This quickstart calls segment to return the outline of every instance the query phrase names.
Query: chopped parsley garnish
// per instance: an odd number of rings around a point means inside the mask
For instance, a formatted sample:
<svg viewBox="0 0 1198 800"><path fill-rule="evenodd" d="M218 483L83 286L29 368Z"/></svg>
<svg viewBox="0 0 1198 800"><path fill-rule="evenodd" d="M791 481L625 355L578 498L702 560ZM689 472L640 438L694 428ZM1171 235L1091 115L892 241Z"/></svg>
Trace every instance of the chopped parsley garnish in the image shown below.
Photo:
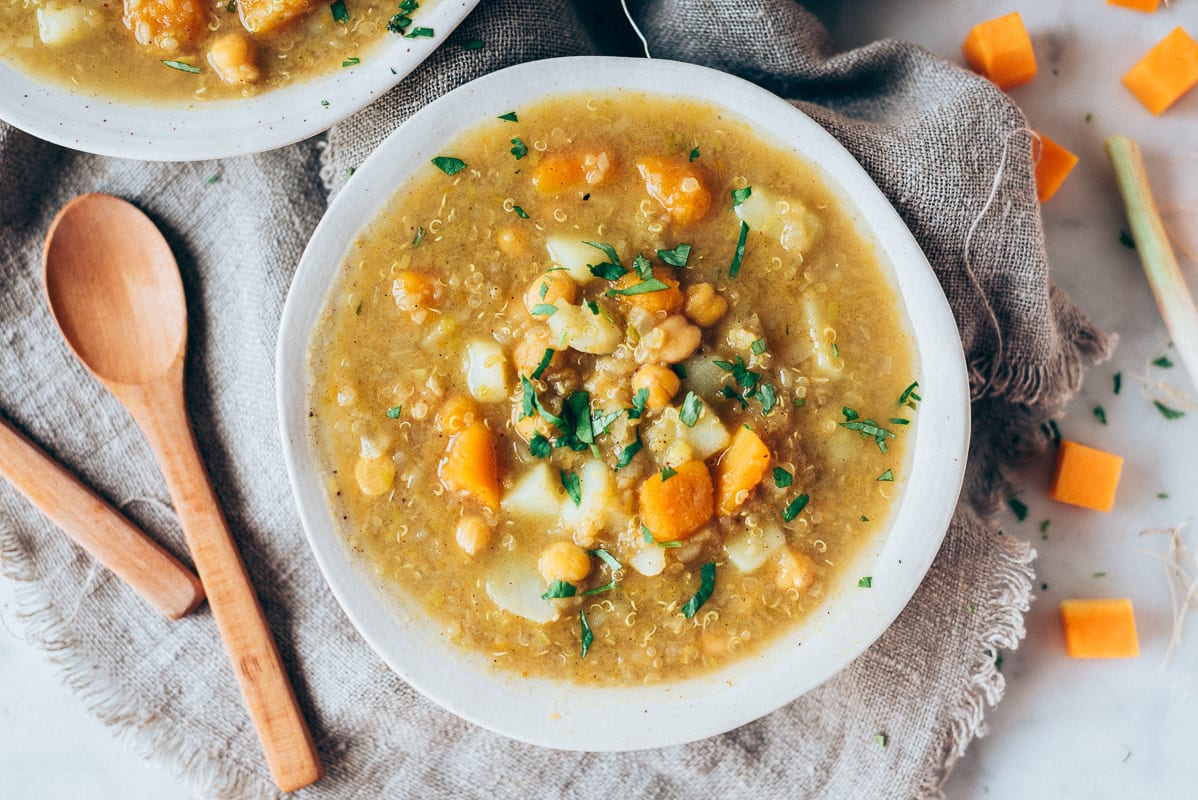
<svg viewBox="0 0 1198 800"><path fill-rule="evenodd" d="M514 112L509 112L499 116L498 119L515 123L519 121L518 118L517 113L513 111Z"/></svg>
<svg viewBox="0 0 1198 800"><path fill-rule="evenodd" d="M532 437L529 444L530 450L534 457L543 459L548 457L552 451L552 447L548 439L538 431Z"/></svg>
<svg viewBox="0 0 1198 800"><path fill-rule="evenodd" d="M1039 524L1039 529L1042 534L1047 533L1048 528L1050 524L1050 519L1043 519Z"/></svg>
<svg viewBox="0 0 1198 800"><path fill-rule="evenodd" d="M465 162L455 157L439 156L432 159L431 163L447 175L451 176L461 171L467 166Z"/></svg>
<svg viewBox="0 0 1198 800"><path fill-rule="evenodd" d="M787 488L793 484L794 477L792 473L780 467L776 467L773 471L773 476L776 487L781 488Z"/></svg>
<svg viewBox="0 0 1198 800"><path fill-rule="evenodd" d="M634 419L639 418L645 409L648 398L648 388L641 388L634 393L632 399L633 407L627 411L629 418Z"/></svg>
<svg viewBox="0 0 1198 800"><path fill-rule="evenodd" d="M840 359L840 351L837 343L833 342L831 345L832 357Z"/></svg>
<svg viewBox="0 0 1198 800"><path fill-rule="evenodd" d="M520 206L514 204L513 211L522 219L528 219L529 217L528 213Z"/></svg>
<svg viewBox="0 0 1198 800"><path fill-rule="evenodd" d="M580 479L578 475L572 471L568 472L561 469L560 474L561 483L576 506L581 506L581 492Z"/></svg>
<svg viewBox="0 0 1198 800"><path fill-rule="evenodd" d="M851 421L859 419L859 414L853 409L846 406L842 408L842 413L845 417L847 421Z"/></svg>
<svg viewBox="0 0 1198 800"><path fill-rule="evenodd" d="M1153 400L1154 405L1165 419L1170 420L1178 419L1185 416L1185 412L1169 407L1159 401Z"/></svg>
<svg viewBox="0 0 1198 800"><path fill-rule="evenodd" d="M665 467L660 471L661 480L663 483L667 480L677 475L677 471L669 467Z"/></svg>
<svg viewBox="0 0 1198 800"><path fill-rule="evenodd" d="M801 494L786 505L782 511L782 517L785 522L790 522L808 505L810 498L808 494Z"/></svg>
<svg viewBox="0 0 1198 800"><path fill-rule="evenodd" d="M753 341L750 346L751 351L756 355L760 355L764 353L767 347L764 339L760 338Z"/></svg>
<svg viewBox="0 0 1198 800"><path fill-rule="evenodd" d="M657 541L649 529L642 523L641 528L642 536L645 543L654 544L662 548L675 548L683 546L681 541Z"/></svg>
<svg viewBox="0 0 1198 800"><path fill-rule="evenodd" d="M876 478L876 481L881 482L894 482L894 477L892 469L888 469Z"/></svg>
<svg viewBox="0 0 1198 800"><path fill-rule="evenodd" d="M731 190L732 206L734 208L739 206L751 196L752 190L751 186L747 186L743 188Z"/></svg>
<svg viewBox="0 0 1198 800"><path fill-rule="evenodd" d="M1093 578L1101 578L1106 577L1107 573L1105 572L1095 572L1097 573L1093 573Z"/></svg>
<svg viewBox="0 0 1198 800"><path fill-rule="evenodd" d="M593 642L594 637L591 629L586 619L584 610L580 609L579 614L581 637L580 635L581 645L581 658L585 658Z"/></svg>
<svg viewBox="0 0 1198 800"><path fill-rule="evenodd" d="M332 16L337 23L345 23L349 20L349 15L345 5L344 0L334 0L330 7Z"/></svg>
<svg viewBox="0 0 1198 800"><path fill-rule="evenodd" d="M467 50L477 50L483 48L485 43L480 39L469 39L462 42L461 45L462 49Z"/></svg>
<svg viewBox="0 0 1198 800"><path fill-rule="evenodd" d="M205 181L205 185L211 185L218 182L221 177L221 173L217 172L208 177Z"/></svg>
<svg viewBox="0 0 1198 800"><path fill-rule="evenodd" d="M734 255L729 270L729 277L736 278L739 273L745 252L745 244L749 227L746 222L741 221L740 232Z"/></svg>
<svg viewBox="0 0 1198 800"><path fill-rule="evenodd" d="M896 434L889 430L882 427L871 419L860 419L858 414L855 410L848 407L843 407L842 412L846 418L846 422L840 422L839 426L849 430L857 431L863 438L872 438L880 450L884 455L888 451L886 438L896 438Z"/></svg>
<svg viewBox="0 0 1198 800"><path fill-rule="evenodd" d="M623 409L611 412L592 415L592 429L595 436L607 433L609 426L623 413Z"/></svg>
<svg viewBox="0 0 1198 800"><path fill-rule="evenodd" d="M755 396L762 406L762 415L768 415L775 406L777 400L775 386L771 383L767 383L762 385L760 389Z"/></svg>
<svg viewBox="0 0 1198 800"><path fill-rule="evenodd" d="M1158 492L1155 496L1159 499L1167 499L1169 498L1169 494L1164 492Z"/></svg>
<svg viewBox="0 0 1198 800"><path fill-rule="evenodd" d="M922 400L920 395L915 390L920 386L917 381L910 384L902 393L898 401L897 405L906 405L912 409L916 409L916 404Z"/></svg>
<svg viewBox="0 0 1198 800"><path fill-rule="evenodd" d="M554 580L550 585L546 592L541 595L541 599L549 599L566 598L575 596L577 590L575 586L568 582L560 580Z"/></svg>
<svg viewBox="0 0 1198 800"><path fill-rule="evenodd" d="M863 514L859 518L862 523L871 521L867 518L869 517Z"/></svg>
<svg viewBox="0 0 1198 800"><path fill-rule="evenodd" d="M627 270L621 266L616 264L605 262L597 265L588 265L588 268L592 275L606 280L613 281L617 280L627 273Z"/></svg>
<svg viewBox="0 0 1198 800"><path fill-rule="evenodd" d="M692 162L700 157L700 151L698 147L694 147L689 153L688 162Z"/></svg>
<svg viewBox="0 0 1198 800"><path fill-rule="evenodd" d="M513 146L510 151L517 161L528 155L528 148L518 136L510 140Z"/></svg>
<svg viewBox="0 0 1198 800"><path fill-rule="evenodd" d="M321 103L322 107L329 107L330 104L328 100L321 100Z"/></svg>
<svg viewBox="0 0 1198 800"><path fill-rule="evenodd" d="M879 733L875 733L874 738L875 743L884 748L886 748L888 744L888 735L882 732L877 732Z"/></svg>
<svg viewBox="0 0 1198 800"><path fill-rule="evenodd" d="M341 65L343 68L353 66L359 65L361 63L361 59L358 57L350 57L342 61Z"/></svg>
<svg viewBox="0 0 1198 800"><path fill-rule="evenodd" d="M202 71L199 67L191 65L181 61L173 60L161 60L161 63L171 69L192 74L198 74Z"/></svg>
<svg viewBox="0 0 1198 800"><path fill-rule="evenodd" d="M410 14L419 8L419 3L414 0L401 0L398 13L391 17L386 25L389 32L397 34L402 34L405 29L413 23Z"/></svg>
<svg viewBox="0 0 1198 800"><path fill-rule="evenodd" d="M683 615L687 618L693 618L698 611L710 598L714 591L715 585L716 566L714 562L707 562L701 568L701 584L699 589L687 602L682 609Z"/></svg>
<svg viewBox="0 0 1198 800"><path fill-rule="evenodd" d="M1116 396L1121 392L1122 379L1122 372L1116 372L1113 377L1113 392Z"/></svg>
<svg viewBox="0 0 1198 800"><path fill-rule="evenodd" d="M888 419L890 423L898 425L906 425L910 424L910 420L905 418L898 418L892 417Z"/></svg>
<svg viewBox="0 0 1198 800"><path fill-rule="evenodd" d="M600 559L610 568L613 573L623 569L623 565L612 555L604 549L599 548L587 551L589 554Z"/></svg>
<svg viewBox="0 0 1198 800"><path fill-rule="evenodd" d="M872 588L872 576L867 576L860 578L857 584L858 588Z"/></svg>
<svg viewBox="0 0 1198 800"><path fill-rule="evenodd" d="M554 304L540 303L533 306L531 313L535 316L540 315L551 316L559 310Z"/></svg>
<svg viewBox="0 0 1198 800"><path fill-rule="evenodd" d="M415 27L410 32L405 35L405 38L430 38L434 36L435 32L433 28L423 27Z"/></svg>
<svg viewBox="0 0 1198 800"><path fill-rule="evenodd" d="M1103 425L1107 425L1107 419L1105 411L1103 407L1100 405L1093 408L1093 413L1097 420Z"/></svg>
<svg viewBox="0 0 1198 800"><path fill-rule="evenodd" d="M1119 243L1129 249L1136 249L1134 238L1131 235L1127 230L1120 230Z"/></svg>
<svg viewBox="0 0 1198 800"><path fill-rule="evenodd" d="M411 243L411 247L416 247L421 243L425 236L425 230L422 226L418 226L416 233Z"/></svg>
<svg viewBox="0 0 1198 800"><path fill-rule="evenodd" d="M391 419L398 419L402 412L402 405L398 405L391 408L386 411L386 416Z"/></svg>
<svg viewBox="0 0 1198 800"><path fill-rule="evenodd" d="M682 423L688 427L694 427L700 416L703 406L702 400L692 391L689 390L679 410L679 418Z"/></svg>
<svg viewBox="0 0 1198 800"><path fill-rule="evenodd" d="M1013 494L1008 499L1008 505L1016 516L1019 522L1025 521L1029 512L1028 506L1018 498L1017 494Z"/></svg>
<svg viewBox="0 0 1198 800"><path fill-rule="evenodd" d="M1166 356L1161 356L1151 362L1153 366L1164 368L1172 368L1175 364Z"/></svg>
<svg viewBox="0 0 1198 800"><path fill-rule="evenodd" d="M589 596L612 590L616 588L618 584L614 579L607 584L587 590L582 592L582 596Z"/></svg>
<svg viewBox="0 0 1198 800"><path fill-rule="evenodd" d="M603 252L608 258L611 263L622 268L622 264L616 251L613 246L607 243L597 242L584 242L584 243Z"/></svg>
<svg viewBox="0 0 1198 800"><path fill-rule="evenodd" d="M676 363L669 365L669 369L681 379L685 380L688 376L686 368L682 363Z"/></svg>
<svg viewBox="0 0 1198 800"><path fill-rule="evenodd" d="M594 438L589 393L585 391L574 391L565 400L561 408L561 417L554 424L563 432L556 442L559 447L564 445L575 451L582 451L594 443Z"/></svg>
<svg viewBox="0 0 1198 800"><path fill-rule="evenodd" d="M670 266L684 268L687 266L691 250L691 245L687 243L682 243L670 250L657 250L657 257L664 263Z"/></svg>
<svg viewBox="0 0 1198 800"><path fill-rule="evenodd" d="M668 285L656 277L652 277L638 283L623 289L611 289L607 290L606 295L611 296L615 296L619 295L626 296L646 294L670 289Z"/></svg>
<svg viewBox="0 0 1198 800"><path fill-rule="evenodd" d="M643 280L647 280L653 277L653 270L651 262L642 254L638 253L634 258L633 263L633 267L638 277Z"/></svg>
<svg viewBox="0 0 1198 800"><path fill-rule="evenodd" d="M618 470L628 465L632 459L643 447L643 443L640 437L638 428L636 431L636 439L623 449L617 461L615 469Z"/></svg>
<svg viewBox="0 0 1198 800"><path fill-rule="evenodd" d="M547 347L542 357L537 366L530 376L534 379L540 379L542 375L554 356L555 351Z"/></svg>

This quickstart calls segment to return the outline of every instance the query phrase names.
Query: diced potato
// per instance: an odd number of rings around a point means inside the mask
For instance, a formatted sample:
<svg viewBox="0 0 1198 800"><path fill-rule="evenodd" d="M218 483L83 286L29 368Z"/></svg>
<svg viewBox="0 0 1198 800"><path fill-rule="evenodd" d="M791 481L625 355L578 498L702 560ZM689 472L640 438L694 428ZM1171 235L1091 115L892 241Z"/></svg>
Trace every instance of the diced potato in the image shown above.
<svg viewBox="0 0 1198 800"><path fill-rule="evenodd" d="M247 84L256 82L260 75L257 59L257 53L248 37L236 32L219 37L210 47L207 58L209 63L224 83L231 84Z"/></svg>
<svg viewBox="0 0 1198 800"><path fill-rule="evenodd" d="M491 528L481 516L470 514L460 518L455 534L455 540L458 545L466 554L473 556L479 553L489 545L492 537Z"/></svg>
<svg viewBox="0 0 1198 800"><path fill-rule="evenodd" d="M549 236L546 240L546 246L550 259L559 267L564 268L569 276L580 286L584 286L596 279L589 269L589 265L601 263L606 259L601 252L582 241L558 236Z"/></svg>
<svg viewBox="0 0 1198 800"><path fill-rule="evenodd" d="M706 465L700 461L692 461L679 465L666 480L660 473L655 473L643 482L639 494L639 508L642 522L658 542L676 541L687 538L709 521L714 514L712 481Z"/></svg>
<svg viewBox="0 0 1198 800"><path fill-rule="evenodd" d="M785 544L785 535L777 525L768 524L764 527L740 530L724 541L724 549L729 560L743 573L748 574L756 571L772 556L781 551Z"/></svg>
<svg viewBox="0 0 1198 800"><path fill-rule="evenodd" d="M561 520L563 508L563 500L558 479L544 462L540 462L523 474L501 500L501 506L506 513L526 521L545 526L555 525Z"/></svg>
<svg viewBox="0 0 1198 800"><path fill-rule="evenodd" d="M463 494L473 498L494 511L499 507L498 465L493 433L483 423L477 422L466 427L450 439L446 455L438 465L438 476L445 488L452 492Z"/></svg>
<svg viewBox="0 0 1198 800"><path fill-rule="evenodd" d="M193 46L200 35L206 30L207 18L207 4L200 0L124 0L123 22L139 44L157 47L171 52Z"/></svg>
<svg viewBox="0 0 1198 800"><path fill-rule="evenodd" d="M709 408L705 406L699 418L693 427L688 427L680 424L680 432L685 441L690 445L697 458L704 460L727 447L732 438L717 414Z"/></svg>
<svg viewBox="0 0 1198 800"><path fill-rule="evenodd" d="M666 563L665 550L657 545L650 544L637 551L628 561L635 571L644 576L651 577L661 574L664 570Z"/></svg>
<svg viewBox="0 0 1198 800"><path fill-rule="evenodd" d="M302 15L312 6L310 0L237 0L241 21L246 30L254 34L266 33L274 30Z"/></svg>
<svg viewBox="0 0 1198 800"><path fill-rule="evenodd" d="M814 365L817 370L827 375L837 372L842 363L834 353L831 340L827 334L828 326L818 306L815 296L809 293L804 295L801 305L803 315L806 322L806 334L811 346L811 356L814 360Z"/></svg>
<svg viewBox="0 0 1198 800"><path fill-rule="evenodd" d="M507 358L501 346L492 340L478 339L467 343L465 369L467 386L473 397L481 403L496 403L506 400L512 389L511 376Z"/></svg>
<svg viewBox="0 0 1198 800"><path fill-rule="evenodd" d="M554 348L570 348L580 352L601 355L613 353L624 338L624 330L601 311L597 314L591 311L590 307L563 305L547 320L551 333L551 343Z"/></svg>
<svg viewBox="0 0 1198 800"><path fill-rule="evenodd" d="M618 528L626 524L629 514L617 494L614 474L602 461L592 459L585 462L577 471L580 484L580 503L576 505L568 496L561 504L561 522L565 528L584 538L600 530Z"/></svg>
<svg viewBox="0 0 1198 800"><path fill-rule="evenodd" d="M94 10L82 5L61 6L55 2L37 8L36 13L39 37L42 43L52 46L62 46L82 40L96 29L99 18Z"/></svg>
<svg viewBox="0 0 1198 800"><path fill-rule="evenodd" d="M675 451L675 444L680 443L686 446L680 450L688 455L681 460L704 460L727 447L732 438L716 414L705 406L693 428L682 423L677 408L670 407L665 409L643 429L644 443L652 453L667 454L664 463L676 466L669 454Z"/></svg>
<svg viewBox="0 0 1198 800"><path fill-rule="evenodd" d="M526 557L508 556L497 563L486 577L485 586L488 596L500 609L539 624L546 624L559 618L557 603L540 598L545 591L545 583L531 560Z"/></svg>
<svg viewBox="0 0 1198 800"><path fill-rule="evenodd" d="M751 195L733 210L753 230L778 241L786 252L806 253L822 233L822 225L818 217L800 201L788 198L780 205L778 199L768 191L754 186Z"/></svg>
<svg viewBox="0 0 1198 800"><path fill-rule="evenodd" d="M682 158L669 158L646 156L637 160L636 166L649 196L658 202L674 221L685 223L696 221L705 216L711 205L711 194L706 185L706 178L698 167Z"/></svg>
<svg viewBox="0 0 1198 800"><path fill-rule="evenodd" d="M775 576L775 584L781 590L795 589L800 593L805 593L815 582L817 575L817 568L815 562L806 554L789 547L783 547L778 551L777 560L778 571Z"/></svg>

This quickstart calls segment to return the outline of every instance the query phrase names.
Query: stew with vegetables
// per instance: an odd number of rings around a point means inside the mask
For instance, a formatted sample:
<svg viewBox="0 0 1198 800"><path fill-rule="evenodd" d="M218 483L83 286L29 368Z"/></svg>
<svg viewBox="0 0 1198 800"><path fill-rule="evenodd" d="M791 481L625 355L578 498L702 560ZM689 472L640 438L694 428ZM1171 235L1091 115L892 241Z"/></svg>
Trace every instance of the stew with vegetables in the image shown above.
<svg viewBox="0 0 1198 800"><path fill-rule="evenodd" d="M554 98L482 123L449 142L357 237L345 259L311 343L311 431L344 539L369 559L386 584L419 600L455 643L483 653L501 670L600 685L629 685L693 676L750 653L828 601L830 580L881 530L905 481L909 438L920 400L913 343L884 264L818 170L715 106L628 92Z"/></svg>
<svg viewBox="0 0 1198 800"><path fill-rule="evenodd" d="M387 36L432 37L436 31L420 24L421 7L436 4L434 0L157 0L0 0L0 57L21 70L68 87L122 100L185 101L247 96L339 69L361 69L377 44Z"/></svg>

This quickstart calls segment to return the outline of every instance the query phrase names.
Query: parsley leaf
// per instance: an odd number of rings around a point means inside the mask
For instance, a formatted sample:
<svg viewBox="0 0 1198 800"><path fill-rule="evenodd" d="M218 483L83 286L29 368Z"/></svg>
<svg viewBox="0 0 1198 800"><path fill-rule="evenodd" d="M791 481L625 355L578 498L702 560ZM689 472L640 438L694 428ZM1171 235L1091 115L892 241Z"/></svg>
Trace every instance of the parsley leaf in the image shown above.
<svg viewBox="0 0 1198 800"><path fill-rule="evenodd" d="M405 38L413 39L416 38L432 38L435 34L434 29L426 27L415 27L410 32L405 35Z"/></svg>
<svg viewBox="0 0 1198 800"><path fill-rule="evenodd" d="M513 205L513 211L522 219L528 219L529 217L528 213L519 205Z"/></svg>
<svg viewBox="0 0 1198 800"><path fill-rule="evenodd" d="M700 416L703 406L702 400L692 391L689 390L679 410L679 418L682 423L688 427L694 427Z"/></svg>
<svg viewBox="0 0 1198 800"><path fill-rule="evenodd" d="M1164 368L1172 368L1175 364L1166 356L1161 356L1151 362L1153 366Z"/></svg>
<svg viewBox="0 0 1198 800"><path fill-rule="evenodd" d="M714 591L715 586L716 566L715 562L707 562L701 568L701 586L682 608L683 615L687 618L693 618L698 611L710 598Z"/></svg>
<svg viewBox="0 0 1198 800"><path fill-rule="evenodd" d="M174 70L194 74L198 74L202 71L199 67L191 65L181 61L165 59L160 62L166 66Z"/></svg>
<svg viewBox="0 0 1198 800"><path fill-rule="evenodd" d="M641 388L636 391L632 397L633 407L627 411L629 418L634 419L639 418L645 409L648 398L648 388Z"/></svg>
<svg viewBox="0 0 1198 800"><path fill-rule="evenodd" d="M872 576L866 576L859 579L858 584L857 584L859 588L872 588Z"/></svg>
<svg viewBox="0 0 1198 800"><path fill-rule="evenodd" d="M651 277L624 289L608 289L605 295L612 296L620 295L627 296L645 294L670 289L669 285L655 277Z"/></svg>
<svg viewBox="0 0 1198 800"><path fill-rule="evenodd" d="M349 15L345 5L344 0L335 0L330 4L331 13L335 21L339 23L345 23L349 20Z"/></svg>
<svg viewBox="0 0 1198 800"><path fill-rule="evenodd" d="M876 478L876 481L881 482L890 482L894 481L894 477L892 469L888 469Z"/></svg>
<svg viewBox="0 0 1198 800"><path fill-rule="evenodd" d="M745 252L745 244L749 227L746 222L741 221L740 232L734 255L729 270L729 277L736 278L739 273Z"/></svg>
<svg viewBox="0 0 1198 800"><path fill-rule="evenodd" d="M767 348L765 341L761 338L760 338L753 341L750 346L752 353L760 356Z"/></svg>
<svg viewBox="0 0 1198 800"><path fill-rule="evenodd" d="M516 112L512 111L499 116L498 119L515 123L519 121Z"/></svg>
<svg viewBox="0 0 1198 800"><path fill-rule="evenodd" d="M467 166L465 162L455 157L437 156L432 159L431 163L447 175L451 176L461 171Z"/></svg>
<svg viewBox="0 0 1198 800"><path fill-rule="evenodd" d="M528 148L518 136L510 140L513 146L510 151L517 161L528 155Z"/></svg>
<svg viewBox="0 0 1198 800"><path fill-rule="evenodd" d="M386 411L386 417L393 419L398 419L402 411L402 405L398 405L391 408Z"/></svg>
<svg viewBox="0 0 1198 800"><path fill-rule="evenodd" d="M599 558L610 568L613 573L623 569L623 566L616 558L603 548L588 550L589 555Z"/></svg>
<svg viewBox="0 0 1198 800"><path fill-rule="evenodd" d="M790 522L808 505L810 498L808 494L800 494L784 507L782 513L782 517L785 522Z"/></svg>
<svg viewBox="0 0 1198 800"><path fill-rule="evenodd" d="M669 479L677 475L677 471L667 466L661 470L660 476L663 483Z"/></svg>
<svg viewBox="0 0 1198 800"><path fill-rule="evenodd" d="M558 311L556 305L544 303L538 303L532 308L531 313L534 316L538 316L543 315L547 317L551 316Z"/></svg>
<svg viewBox="0 0 1198 800"><path fill-rule="evenodd" d="M1100 404L1093 409L1093 413L1097 420L1103 425L1107 425L1107 420L1105 410Z"/></svg>
<svg viewBox="0 0 1198 800"><path fill-rule="evenodd" d="M358 57L351 57L342 61L341 66L344 68L361 64L361 59Z"/></svg>
<svg viewBox="0 0 1198 800"><path fill-rule="evenodd" d="M1017 494L1013 494L1008 499L1008 505L1016 516L1019 522L1025 521L1029 512L1028 506L1018 498Z"/></svg>
<svg viewBox="0 0 1198 800"><path fill-rule="evenodd" d="M576 506L581 506L581 489L579 476L575 472L560 470L560 477L561 483Z"/></svg>
<svg viewBox="0 0 1198 800"><path fill-rule="evenodd" d="M922 400L921 396L915 392L919 385L917 381L910 384L902 393L898 401L897 405L907 405L912 409L916 408L916 403Z"/></svg>
<svg viewBox="0 0 1198 800"><path fill-rule="evenodd" d="M684 268L687 266L691 250L691 245L687 243L681 243L671 250L657 250L657 257L664 263L670 266Z"/></svg>
<svg viewBox="0 0 1198 800"><path fill-rule="evenodd" d="M611 263L622 268L622 264L616 251L613 246L607 243L595 242L584 242L584 243L603 252L608 258Z"/></svg>
<svg viewBox="0 0 1198 800"><path fill-rule="evenodd" d="M550 585L547 591L541 595L541 599L552 599L573 597L576 593L577 589L574 585L568 582L560 580L554 580Z"/></svg>
<svg viewBox="0 0 1198 800"><path fill-rule="evenodd" d="M426 234L425 230L422 226L418 226L416 233L411 243L411 246L414 247L418 246L424 239Z"/></svg>
<svg viewBox="0 0 1198 800"><path fill-rule="evenodd" d="M636 431L636 439L624 448L620 455L614 469L618 470L628 465L632 459L643 447L638 428Z"/></svg>
<svg viewBox="0 0 1198 800"><path fill-rule="evenodd" d="M692 162L700 157L700 152L698 147L694 147L689 153L688 162Z"/></svg>
<svg viewBox="0 0 1198 800"><path fill-rule="evenodd" d="M651 262L642 254L638 253L634 258L633 263L633 267L638 276L643 280L647 280L653 277L653 271Z"/></svg>
<svg viewBox="0 0 1198 800"><path fill-rule="evenodd" d="M732 203L733 208L740 206L741 204L751 196L752 190L751 186L747 186L740 189L734 189L731 191Z"/></svg>
<svg viewBox="0 0 1198 800"><path fill-rule="evenodd" d="M579 614L581 637L580 635L581 647L581 658L585 658L593 642L593 633L586 619L584 610L580 609Z"/></svg>
<svg viewBox="0 0 1198 800"><path fill-rule="evenodd" d="M793 474L786 470L780 467L776 467L773 471L773 476L776 487L781 488L787 488L793 484Z"/></svg>
<svg viewBox="0 0 1198 800"><path fill-rule="evenodd" d="M1116 372L1113 377L1113 392L1116 396L1121 392L1122 379L1122 372Z"/></svg>
<svg viewBox="0 0 1198 800"><path fill-rule="evenodd" d="M1158 401L1154 400L1154 405L1166 420L1174 420L1185 416L1185 412L1171 408Z"/></svg>
<svg viewBox="0 0 1198 800"><path fill-rule="evenodd" d="M531 453L534 457L543 459L548 457L552 451L552 447L548 439L538 431L533 436L529 444Z"/></svg>

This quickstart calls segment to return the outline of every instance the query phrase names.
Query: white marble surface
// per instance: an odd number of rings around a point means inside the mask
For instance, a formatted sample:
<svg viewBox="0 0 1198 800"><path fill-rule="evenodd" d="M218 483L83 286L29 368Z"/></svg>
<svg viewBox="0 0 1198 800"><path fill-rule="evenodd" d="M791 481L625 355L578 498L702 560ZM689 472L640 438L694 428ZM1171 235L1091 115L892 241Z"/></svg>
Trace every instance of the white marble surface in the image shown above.
<svg viewBox="0 0 1198 800"><path fill-rule="evenodd" d="M1176 233L1198 254L1198 89L1158 119L1151 116L1120 86L1119 77L1141 54L1178 24L1198 37L1198 0L1177 0L1154 15L1143 15L1094 0L996 2L992 0L865 0L840 3L822 0L810 4L829 25L839 45L851 46L885 36L907 38L959 63L959 43L972 23L1013 10L1021 10L1038 52L1040 76L1012 93L1034 126L1080 155L1081 163L1044 211L1047 246L1056 279L1105 328L1118 333L1122 342L1112 362L1094 369L1060 425L1064 435L1127 457L1115 512L1103 514L1061 506L1045 497L1049 464L1030 464L1018 480L1031 513L1023 524L1007 514L1008 533L1034 541L1038 588L1021 649L1002 655L1007 697L987 718L992 733L974 743L945 785L951 798L1193 798L1198 777L1198 616L1191 621L1167 668L1162 666L1171 626L1170 599L1159 562L1150 554L1165 552L1164 537L1138 535L1143 528L1179 524L1198 513L1198 494L1193 487L1198 455L1198 394L1179 366L1169 370L1150 367L1149 360L1172 352L1135 254L1117 243L1124 220L1101 144L1105 135L1124 132L1142 142L1156 190ZM87 797L91 800L165 800L190 796L161 771L144 765L86 714L41 653L21 641L11 586L0 582L0 795L27 800ZM1065 657L1056 606L1063 597L1131 597L1135 604L1143 655L1130 661L1074 661ZM1188 411L1181 420L1167 421L1154 410L1142 380L1166 381L1187 396L1167 402ZM1112 394L1112 374L1123 373L1123 392ZM1186 263L1191 286L1198 286L1198 264ZM1091 411L1102 404L1110 424L1102 426ZM1037 526L1050 519L1046 540Z"/></svg>

